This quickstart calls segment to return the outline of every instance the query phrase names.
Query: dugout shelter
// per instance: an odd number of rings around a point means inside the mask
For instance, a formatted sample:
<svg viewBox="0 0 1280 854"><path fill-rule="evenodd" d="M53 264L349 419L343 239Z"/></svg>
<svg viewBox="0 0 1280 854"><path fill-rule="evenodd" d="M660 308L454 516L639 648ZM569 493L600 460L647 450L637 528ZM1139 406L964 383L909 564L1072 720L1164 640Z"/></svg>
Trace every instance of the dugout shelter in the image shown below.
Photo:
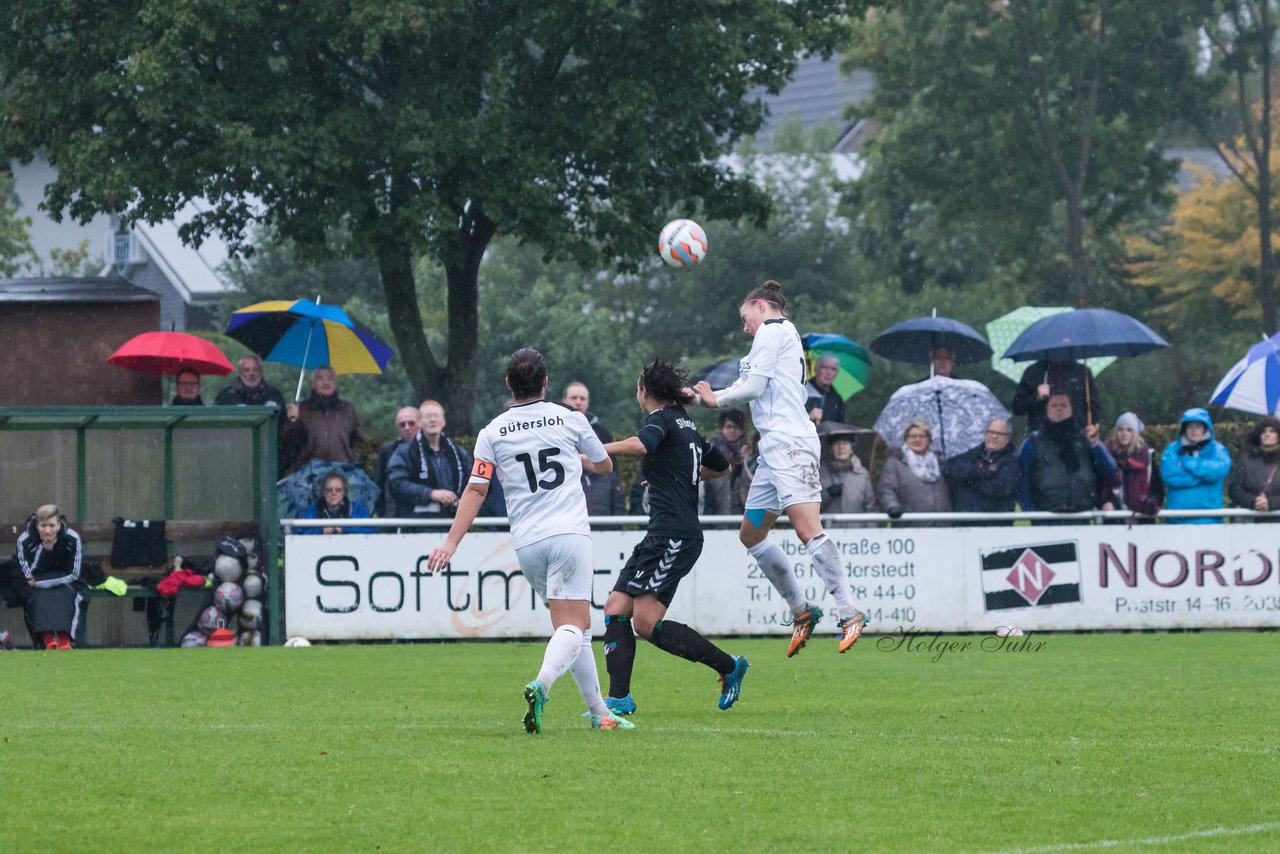
<svg viewBox="0 0 1280 854"><path fill-rule="evenodd" d="M277 563L279 532L276 491L277 411L270 407L76 407L0 407L0 518L5 534L2 546L11 555L20 527L38 504L57 503L83 539L85 559L100 559L110 553L115 518L166 520L167 552L194 558L212 557L216 539L223 534L238 536L252 528L262 540L261 568L268 581L266 601L269 643L280 643L280 581ZM89 609L90 644L138 645L137 627L110 615L130 599L156 595L132 581L128 598L118 603L99 595ZM188 615L180 612L174 619L183 623Z"/></svg>

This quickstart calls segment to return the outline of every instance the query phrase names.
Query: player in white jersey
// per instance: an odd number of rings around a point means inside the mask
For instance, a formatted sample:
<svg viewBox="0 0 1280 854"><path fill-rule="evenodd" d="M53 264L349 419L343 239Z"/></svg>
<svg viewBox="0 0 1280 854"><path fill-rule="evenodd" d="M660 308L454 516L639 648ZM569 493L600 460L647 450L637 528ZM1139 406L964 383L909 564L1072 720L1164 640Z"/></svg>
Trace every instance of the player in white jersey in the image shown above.
<svg viewBox="0 0 1280 854"><path fill-rule="evenodd" d="M691 389L703 405L710 407L734 406L749 401L752 420L760 436L758 465L746 499L740 539L792 611L793 634L786 655L793 656L804 646L822 615L821 609L807 601L783 550L767 536L779 515L785 512L837 605L839 613L837 651L844 653L856 642L866 625L866 615L855 607L839 551L823 530L820 518L819 440L805 408L805 353L795 326L784 315L785 303L780 284L771 280L751 292L739 307L745 333L755 338L749 355L741 361L739 379L728 388L714 392L704 380Z"/></svg>
<svg viewBox="0 0 1280 854"><path fill-rule="evenodd" d="M527 732L534 734L541 732L543 709L555 680L570 671L598 729L633 729L635 725L612 714L603 700L591 644L589 603L591 599L594 565L584 492L580 486L583 466L596 474L612 471L612 462L583 414L544 399L548 380L544 359L536 350L525 348L514 353L507 365L506 383L515 400L508 410L482 429L476 440L472 473L458 505L454 521L445 540L428 558L428 570L438 572L447 566L483 504L491 479L496 475L503 485L514 546L522 573L549 608L554 632L546 647L540 671L523 689L528 709L523 721Z"/></svg>

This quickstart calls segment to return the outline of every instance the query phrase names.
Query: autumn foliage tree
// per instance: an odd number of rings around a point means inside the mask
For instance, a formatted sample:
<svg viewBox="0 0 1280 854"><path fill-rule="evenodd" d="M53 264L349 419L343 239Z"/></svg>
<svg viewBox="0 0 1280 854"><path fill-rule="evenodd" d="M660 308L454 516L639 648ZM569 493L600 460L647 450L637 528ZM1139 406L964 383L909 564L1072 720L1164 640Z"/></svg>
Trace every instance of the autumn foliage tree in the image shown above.
<svg viewBox="0 0 1280 854"><path fill-rule="evenodd" d="M1152 311L1180 337L1194 336L1197 330L1210 326L1219 339L1256 340L1258 334L1277 331L1267 326L1259 293L1259 243L1262 238L1255 196L1243 181L1230 177L1216 177L1205 169L1195 169L1197 180L1193 187L1177 197L1167 224L1151 235L1131 235L1125 243L1130 260L1127 269L1134 284L1157 290L1160 304ZM1249 179L1255 167L1249 157L1235 153L1235 146L1223 149L1234 173ZM1270 163L1272 172L1280 168L1280 153L1272 149ZM1270 253L1280 248L1280 241L1273 232L1269 237ZM1280 203L1271 197L1271 218L1280 213Z"/></svg>

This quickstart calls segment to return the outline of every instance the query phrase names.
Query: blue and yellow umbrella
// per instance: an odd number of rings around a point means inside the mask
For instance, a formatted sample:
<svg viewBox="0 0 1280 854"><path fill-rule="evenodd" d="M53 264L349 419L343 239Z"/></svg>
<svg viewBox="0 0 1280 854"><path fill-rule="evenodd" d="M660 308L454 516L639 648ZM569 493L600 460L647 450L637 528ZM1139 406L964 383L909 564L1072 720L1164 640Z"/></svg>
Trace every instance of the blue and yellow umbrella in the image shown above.
<svg viewBox="0 0 1280 854"><path fill-rule="evenodd" d="M337 374L380 374L394 352L369 329L351 318L340 307L304 300L289 301L278 300L259 303L234 311L225 333L247 346L265 360L310 369L325 365L332 367Z"/></svg>

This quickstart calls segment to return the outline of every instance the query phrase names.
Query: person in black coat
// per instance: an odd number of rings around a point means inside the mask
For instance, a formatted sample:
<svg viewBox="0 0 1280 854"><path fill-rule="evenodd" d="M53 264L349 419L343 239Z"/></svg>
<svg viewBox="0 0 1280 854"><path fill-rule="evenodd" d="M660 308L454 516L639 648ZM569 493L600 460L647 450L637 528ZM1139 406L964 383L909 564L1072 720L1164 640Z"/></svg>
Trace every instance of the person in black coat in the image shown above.
<svg viewBox="0 0 1280 854"><path fill-rule="evenodd" d="M839 359L833 355L827 354L820 357L814 365L814 378L805 383L806 400L805 407L809 414L810 419L816 423L832 422L841 423L845 421L845 402L833 387L833 383L837 376L840 368Z"/></svg>
<svg viewBox="0 0 1280 854"><path fill-rule="evenodd" d="M589 516L616 516L626 515L626 506L617 472L598 474L584 471L581 482L587 502L587 512Z"/></svg>
<svg viewBox="0 0 1280 854"><path fill-rule="evenodd" d="M68 527L57 505L47 504L40 507L29 518L24 529L17 539L15 558L28 588L23 596L24 613L28 631L36 648L57 649L72 649L84 610L86 584L82 577L82 543L78 534Z"/></svg>
<svg viewBox="0 0 1280 854"><path fill-rule="evenodd" d="M219 392L214 399L215 405L236 406L265 406L274 407L283 415L286 408L282 392L271 385L263 378L262 360L256 355L250 354L238 360L237 378L232 384Z"/></svg>
<svg viewBox="0 0 1280 854"><path fill-rule="evenodd" d="M418 407L406 406L397 411L395 418L397 437L379 445L374 481L379 488L379 494L374 504L373 510L376 516L384 518L395 518L397 514L397 505L389 489L389 468L392 455L404 444L414 440L418 433L420 421Z"/></svg>
<svg viewBox="0 0 1280 854"><path fill-rule="evenodd" d="M452 518L456 511L457 503L471 473L472 457L466 450L444 435L445 415L442 405L432 399L424 402L419 409L420 430L412 440L403 443L392 453L388 467L387 481L391 496L395 500L397 514L403 518Z"/></svg>
<svg viewBox="0 0 1280 854"><path fill-rule="evenodd" d="M1015 508L1021 472L1020 461L1011 440L1011 428L1006 420L996 419L986 425L983 443L951 459L948 463L948 474L955 491L954 510L958 512L1012 512Z"/></svg>
<svg viewBox="0 0 1280 854"><path fill-rule="evenodd" d="M1026 415L1028 433L1038 430L1046 420L1046 406L1051 395L1065 394L1071 403L1073 418L1077 426L1082 428L1089 424L1101 424L1103 413L1098 388L1092 373L1085 365L1075 362L1052 362L1041 360L1035 362L1025 370L1013 397L1011 408L1013 415Z"/></svg>

